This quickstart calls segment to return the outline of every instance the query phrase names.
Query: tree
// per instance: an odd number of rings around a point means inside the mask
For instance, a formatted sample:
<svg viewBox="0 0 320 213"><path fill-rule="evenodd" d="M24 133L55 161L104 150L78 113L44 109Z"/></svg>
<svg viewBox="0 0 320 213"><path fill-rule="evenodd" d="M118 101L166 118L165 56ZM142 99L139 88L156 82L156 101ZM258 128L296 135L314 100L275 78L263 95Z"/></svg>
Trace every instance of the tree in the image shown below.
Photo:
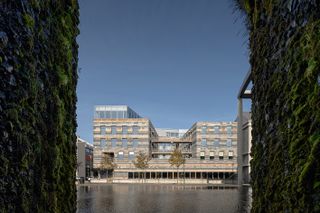
<svg viewBox="0 0 320 213"><path fill-rule="evenodd" d="M136 158L133 162L134 166L138 169L142 169L144 172L144 180L145 178L145 169L149 168L149 166L148 162L150 161L150 157L145 153L140 151L136 157ZM140 176L139 177L140 179Z"/></svg>
<svg viewBox="0 0 320 213"><path fill-rule="evenodd" d="M107 176L107 180L109 176L109 170L113 171L117 166L113 159L109 154L105 153L102 158L101 161L100 169L102 170L106 170Z"/></svg>
<svg viewBox="0 0 320 213"><path fill-rule="evenodd" d="M180 149L176 148L171 155L169 159L169 161L170 165L176 167L177 169L177 184L179 181L179 167L185 163L185 158L184 158L182 153Z"/></svg>

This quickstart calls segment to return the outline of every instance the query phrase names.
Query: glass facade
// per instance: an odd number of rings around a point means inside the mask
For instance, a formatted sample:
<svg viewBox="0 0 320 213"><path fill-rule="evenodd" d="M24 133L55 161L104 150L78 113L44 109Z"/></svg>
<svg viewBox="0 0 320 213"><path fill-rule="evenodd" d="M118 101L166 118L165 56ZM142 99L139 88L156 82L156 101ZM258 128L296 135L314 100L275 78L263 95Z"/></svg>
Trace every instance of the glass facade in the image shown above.
<svg viewBox="0 0 320 213"><path fill-rule="evenodd" d="M230 137L232 134L232 128L233 127L229 126L227 128L227 133Z"/></svg>
<svg viewBox="0 0 320 213"><path fill-rule="evenodd" d="M129 152L128 159L130 160L134 160L135 156L134 152Z"/></svg>
<svg viewBox="0 0 320 213"><path fill-rule="evenodd" d="M127 126L123 126L122 129L122 134L128 134L128 127Z"/></svg>
<svg viewBox="0 0 320 213"><path fill-rule="evenodd" d="M106 146L106 139L101 139L100 143L100 147L103 148Z"/></svg>
<svg viewBox="0 0 320 213"><path fill-rule="evenodd" d="M219 147L220 145L220 143L218 139L217 139L215 140L214 141L214 147Z"/></svg>
<svg viewBox="0 0 320 213"><path fill-rule="evenodd" d="M112 148L115 148L117 143L117 139L113 139L115 138L111 139L111 144Z"/></svg>
<svg viewBox="0 0 320 213"><path fill-rule="evenodd" d="M203 126L202 129L201 133L202 131L202 135L205 135L207 131L207 127L205 126Z"/></svg>
<svg viewBox="0 0 320 213"><path fill-rule="evenodd" d="M102 135L104 136L106 133L106 127L105 126L101 126L100 128L101 134Z"/></svg>
<svg viewBox="0 0 320 213"><path fill-rule="evenodd" d="M117 131L116 126L112 126L111 129L111 134L113 135L117 134Z"/></svg>
<svg viewBox="0 0 320 213"><path fill-rule="evenodd" d="M227 147L231 147L232 145L232 140L231 139L227 139L226 145Z"/></svg>
<svg viewBox="0 0 320 213"><path fill-rule="evenodd" d="M201 146L204 147L208 146L207 145L207 141L204 137L201 142Z"/></svg>
<svg viewBox="0 0 320 213"><path fill-rule="evenodd" d="M94 118L97 119L112 119L137 118L141 118L137 113L127 106L123 105L114 106L108 105L104 105L106 106L95 106L94 113Z"/></svg>
<svg viewBox="0 0 320 213"><path fill-rule="evenodd" d="M124 153L122 152L118 152L118 160L123 160L124 158Z"/></svg>
<svg viewBox="0 0 320 213"><path fill-rule="evenodd" d="M136 135L140 134L139 133L139 126L133 126L132 131L133 129L133 134Z"/></svg>
<svg viewBox="0 0 320 213"><path fill-rule="evenodd" d="M219 134L220 132L220 127L219 126L215 126L214 128L214 132L215 134Z"/></svg>
<svg viewBox="0 0 320 213"><path fill-rule="evenodd" d="M127 148L128 144L127 146L127 139L123 138L122 141L122 146L123 148Z"/></svg>
<svg viewBox="0 0 320 213"><path fill-rule="evenodd" d="M133 139L133 148L137 148L138 146L138 142L139 144L138 139Z"/></svg>

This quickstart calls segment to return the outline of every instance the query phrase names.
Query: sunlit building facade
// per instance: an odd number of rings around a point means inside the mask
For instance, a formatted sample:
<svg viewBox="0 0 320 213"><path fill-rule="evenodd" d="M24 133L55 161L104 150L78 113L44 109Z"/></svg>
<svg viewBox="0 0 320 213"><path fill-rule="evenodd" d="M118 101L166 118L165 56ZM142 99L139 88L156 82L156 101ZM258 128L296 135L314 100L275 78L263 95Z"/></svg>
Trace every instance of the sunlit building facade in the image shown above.
<svg viewBox="0 0 320 213"><path fill-rule="evenodd" d="M177 179L178 175L186 181L190 181L199 179L207 181L218 180L224 181L236 178L237 158L237 122L196 122L189 130L185 129L165 129L163 128L155 129L150 120L142 117L127 106L95 106L93 126L94 140L94 168L100 168L103 155L108 155L113 159L116 164L113 176L115 181L119 182L132 179L139 179L142 173L146 173L146 179L151 181L156 179L167 180ZM177 148L181 150L186 162L180 169L179 174L176 168L172 167L168 161L172 152ZM143 171L136 168L132 162L136 157L139 152L144 152L150 157L149 168Z"/></svg>

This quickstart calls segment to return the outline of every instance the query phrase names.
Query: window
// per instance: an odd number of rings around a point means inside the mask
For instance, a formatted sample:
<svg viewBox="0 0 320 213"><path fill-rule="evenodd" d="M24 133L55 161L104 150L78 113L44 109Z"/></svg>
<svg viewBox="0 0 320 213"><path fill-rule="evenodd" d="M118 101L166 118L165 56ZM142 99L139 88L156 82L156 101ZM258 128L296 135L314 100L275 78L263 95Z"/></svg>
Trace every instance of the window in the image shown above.
<svg viewBox="0 0 320 213"><path fill-rule="evenodd" d="M226 145L227 147L231 147L232 145L232 140L231 139L227 139Z"/></svg>
<svg viewBox="0 0 320 213"><path fill-rule="evenodd" d="M227 133L230 137L232 134L232 128L233 127L229 126L227 128Z"/></svg>
<svg viewBox="0 0 320 213"><path fill-rule="evenodd" d="M223 160L224 158L224 153L225 152L221 151L219 153L219 160Z"/></svg>
<svg viewBox="0 0 320 213"><path fill-rule="evenodd" d="M200 160L204 160L205 158L205 152L200 152Z"/></svg>
<svg viewBox="0 0 320 213"><path fill-rule="evenodd" d="M128 134L128 127L127 126L123 126L122 129L122 134Z"/></svg>
<svg viewBox="0 0 320 213"><path fill-rule="evenodd" d="M112 148L115 148L116 147L117 139L113 139L115 138L111 139Z"/></svg>
<svg viewBox="0 0 320 213"><path fill-rule="evenodd" d="M100 143L100 147L103 148L106 146L106 140L105 139L101 139Z"/></svg>
<svg viewBox="0 0 320 213"><path fill-rule="evenodd" d="M206 147L207 145L207 140L204 138L203 138L201 143L202 147Z"/></svg>
<svg viewBox="0 0 320 213"><path fill-rule="evenodd" d="M138 139L133 139L133 148L137 148L138 146L138 142L139 144Z"/></svg>
<svg viewBox="0 0 320 213"><path fill-rule="evenodd" d="M128 156L129 160L133 160L134 158L134 152L129 152L129 158Z"/></svg>
<svg viewBox="0 0 320 213"><path fill-rule="evenodd" d="M122 146L123 148L127 148L127 140L128 139L124 138L122 140Z"/></svg>
<svg viewBox="0 0 320 213"><path fill-rule="evenodd" d="M101 135L105 135L106 133L106 127L105 126L101 126L100 129Z"/></svg>
<svg viewBox="0 0 320 213"><path fill-rule="evenodd" d="M217 138L214 142L214 147L219 147L220 143L218 139Z"/></svg>
<svg viewBox="0 0 320 213"><path fill-rule="evenodd" d="M133 134L137 135L139 132L139 126L133 126Z"/></svg>
<svg viewBox="0 0 320 213"><path fill-rule="evenodd" d="M121 152L118 152L118 160L123 160L124 158L124 154L121 150Z"/></svg>
<svg viewBox="0 0 320 213"><path fill-rule="evenodd" d="M232 160L233 158L233 151L229 151L228 156L229 160Z"/></svg>
<svg viewBox="0 0 320 213"><path fill-rule="evenodd" d="M112 126L111 129L111 134L114 135L117 133L116 126Z"/></svg>
<svg viewBox="0 0 320 213"><path fill-rule="evenodd" d="M215 126L214 128L214 132L215 134L219 134L220 132L220 127L219 126Z"/></svg>
<svg viewBox="0 0 320 213"><path fill-rule="evenodd" d="M214 152L210 152L210 160L214 160Z"/></svg>
<svg viewBox="0 0 320 213"><path fill-rule="evenodd" d="M205 126L203 126L202 129L202 135L205 135L207 131L207 127Z"/></svg>

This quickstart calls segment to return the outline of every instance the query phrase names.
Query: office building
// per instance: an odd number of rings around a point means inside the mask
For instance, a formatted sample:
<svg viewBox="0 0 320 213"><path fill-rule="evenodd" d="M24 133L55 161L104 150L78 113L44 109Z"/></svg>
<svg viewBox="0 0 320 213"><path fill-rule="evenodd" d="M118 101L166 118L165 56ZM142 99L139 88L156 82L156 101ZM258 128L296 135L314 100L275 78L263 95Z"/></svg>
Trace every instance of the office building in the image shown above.
<svg viewBox="0 0 320 213"><path fill-rule="evenodd" d="M181 150L186 160L185 164L180 168L179 176L185 180L202 179L207 181L214 180L222 180L225 182L236 178L237 161L237 122L196 122L189 130L183 129L173 129L155 128L148 118L143 118L127 106L96 106L94 114L93 128L94 138L94 166L98 171L101 166L102 158L106 155L113 159L116 165L113 175L114 179L119 181L124 180L141 178L141 173L146 173L146 179L176 179L178 174L177 169L171 166L168 161L173 151L177 148ZM134 167L133 161L139 152L145 152L150 158L149 167L143 171Z"/></svg>
<svg viewBox="0 0 320 213"><path fill-rule="evenodd" d="M81 178L85 178L92 177L93 175L93 145L78 137L77 140L77 167L76 174L77 172L77 177Z"/></svg>

